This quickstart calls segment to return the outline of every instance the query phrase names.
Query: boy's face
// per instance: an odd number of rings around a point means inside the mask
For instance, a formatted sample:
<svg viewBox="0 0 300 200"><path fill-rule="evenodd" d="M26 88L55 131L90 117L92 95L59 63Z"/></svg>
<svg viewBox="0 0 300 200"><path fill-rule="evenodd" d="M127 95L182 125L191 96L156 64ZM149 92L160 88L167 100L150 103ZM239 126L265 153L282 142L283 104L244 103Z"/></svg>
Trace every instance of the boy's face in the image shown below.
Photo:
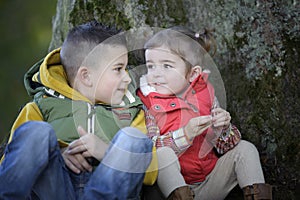
<svg viewBox="0 0 300 200"><path fill-rule="evenodd" d="M160 48L147 49L145 53L146 60L146 64L148 71L147 76L148 84L156 89L156 92L167 95L174 94L178 94L184 90L188 86L189 82L186 78L186 65L184 61L177 55L173 53L168 49L159 47Z"/></svg>
<svg viewBox="0 0 300 200"><path fill-rule="evenodd" d="M96 63L95 69L91 74L94 87L94 94L95 104L100 102L113 105L117 105L121 103L127 89L127 87L131 80L128 74L125 70L128 61L127 50L125 46L117 45L111 46L113 45L103 45L101 52L99 56L98 63Z"/></svg>

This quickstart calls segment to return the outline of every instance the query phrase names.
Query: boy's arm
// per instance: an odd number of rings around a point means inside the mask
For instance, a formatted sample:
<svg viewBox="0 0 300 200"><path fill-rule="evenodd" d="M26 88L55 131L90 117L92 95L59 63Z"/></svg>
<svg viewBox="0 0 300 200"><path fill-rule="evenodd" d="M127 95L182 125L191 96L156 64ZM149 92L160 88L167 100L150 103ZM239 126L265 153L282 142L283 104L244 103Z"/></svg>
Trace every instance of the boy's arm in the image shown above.
<svg viewBox="0 0 300 200"><path fill-rule="evenodd" d="M28 121L43 121L43 117L36 103L32 102L28 103L27 103L20 112L14 123L12 127L11 132L12 133L22 124ZM9 136L12 137L12 136L13 135Z"/></svg>
<svg viewBox="0 0 300 200"><path fill-rule="evenodd" d="M32 121L33 120L38 121L42 121L43 119L42 115L38 107L34 102L29 102L31 103L28 103L23 107L15 121L11 129L11 132L9 138L8 143L10 143L13 137L14 132L19 126L28 121ZM3 155L0 161L0 163L3 161L4 157L4 155Z"/></svg>
<svg viewBox="0 0 300 200"><path fill-rule="evenodd" d="M29 121L45 121L41 112L39 108L36 103L32 102L28 103L23 107L15 121L11 129L11 133L8 142L10 142L13 136L14 131L21 125L26 122ZM69 144L59 139L58 140L59 144L61 148L69 146L67 145Z"/></svg>

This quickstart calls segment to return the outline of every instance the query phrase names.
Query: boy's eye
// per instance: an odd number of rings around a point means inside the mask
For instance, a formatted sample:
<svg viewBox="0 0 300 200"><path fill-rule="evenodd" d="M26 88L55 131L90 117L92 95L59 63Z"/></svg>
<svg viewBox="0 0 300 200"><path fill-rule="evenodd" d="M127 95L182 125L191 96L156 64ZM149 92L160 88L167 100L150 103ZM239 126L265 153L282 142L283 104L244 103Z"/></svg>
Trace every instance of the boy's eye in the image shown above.
<svg viewBox="0 0 300 200"><path fill-rule="evenodd" d="M123 68L121 67L117 67L113 69L118 72L122 71Z"/></svg>
<svg viewBox="0 0 300 200"><path fill-rule="evenodd" d="M163 64L164 68L169 69L174 67L168 64L164 64L164 66Z"/></svg>

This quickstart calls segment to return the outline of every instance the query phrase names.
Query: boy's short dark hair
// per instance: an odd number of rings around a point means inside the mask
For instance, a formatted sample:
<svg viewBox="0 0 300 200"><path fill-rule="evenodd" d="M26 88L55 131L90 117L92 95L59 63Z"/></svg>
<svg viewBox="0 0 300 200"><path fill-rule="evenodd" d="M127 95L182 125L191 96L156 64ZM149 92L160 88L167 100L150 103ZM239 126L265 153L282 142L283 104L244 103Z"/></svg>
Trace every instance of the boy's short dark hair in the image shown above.
<svg viewBox="0 0 300 200"><path fill-rule="evenodd" d="M69 31L65 40L62 45L60 54L61 62L67 75L69 83L73 82L77 72L82 63L86 57L95 47L101 43L112 45L119 45L126 46L126 40L124 35L120 34L120 30L118 30L114 27L107 26L100 23L96 21L92 21L90 22L76 26ZM113 37L113 39L107 39Z"/></svg>

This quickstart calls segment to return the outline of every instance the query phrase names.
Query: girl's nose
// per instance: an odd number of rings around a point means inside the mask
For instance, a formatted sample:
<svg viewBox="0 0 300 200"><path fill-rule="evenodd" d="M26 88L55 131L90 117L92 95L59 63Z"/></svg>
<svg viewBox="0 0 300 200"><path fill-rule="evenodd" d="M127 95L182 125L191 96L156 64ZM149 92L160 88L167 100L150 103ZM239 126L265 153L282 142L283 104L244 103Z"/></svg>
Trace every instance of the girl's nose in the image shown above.
<svg viewBox="0 0 300 200"><path fill-rule="evenodd" d="M161 67L159 66L155 66L155 68L151 70L153 71L151 73L154 75L152 76L158 77L162 75L163 71Z"/></svg>

